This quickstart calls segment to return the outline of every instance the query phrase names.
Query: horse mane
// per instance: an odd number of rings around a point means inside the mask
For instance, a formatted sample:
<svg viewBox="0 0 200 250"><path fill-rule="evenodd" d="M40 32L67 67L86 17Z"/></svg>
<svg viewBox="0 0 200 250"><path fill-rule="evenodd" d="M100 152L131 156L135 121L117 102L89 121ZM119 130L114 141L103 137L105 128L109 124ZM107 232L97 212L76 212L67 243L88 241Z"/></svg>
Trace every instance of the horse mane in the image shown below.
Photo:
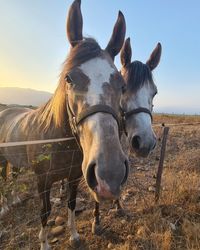
<svg viewBox="0 0 200 250"><path fill-rule="evenodd" d="M153 78L152 73L148 65L143 63L139 61L133 61L128 67L128 68L125 73L124 77L127 84L127 88L131 91L136 91L140 88L143 87L146 82L151 83L153 82Z"/></svg>
<svg viewBox="0 0 200 250"><path fill-rule="evenodd" d="M65 77L72 69L93 58L100 56L102 52L101 48L95 40L91 38L85 38L75 46L71 48L69 54L63 64L63 69L60 75L59 83L57 88L54 94L50 100L43 106L39 108L38 113L39 120L38 121L40 125L45 131L55 124L55 128L61 127L66 124L68 118L66 106L67 97Z"/></svg>

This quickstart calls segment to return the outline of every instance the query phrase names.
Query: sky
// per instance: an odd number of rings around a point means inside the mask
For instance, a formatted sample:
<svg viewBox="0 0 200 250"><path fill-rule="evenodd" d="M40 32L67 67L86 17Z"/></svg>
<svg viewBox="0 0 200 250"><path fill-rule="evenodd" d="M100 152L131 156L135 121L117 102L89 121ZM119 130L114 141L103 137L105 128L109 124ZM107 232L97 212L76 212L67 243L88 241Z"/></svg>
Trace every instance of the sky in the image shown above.
<svg viewBox="0 0 200 250"><path fill-rule="evenodd" d="M162 53L160 63L153 73L158 90L158 94L154 100L155 111L164 112L177 113L200 114L200 1L198 0L126 0L103 0L99 1L95 0L82 0L81 6L83 18L83 35L94 37L99 43L102 48L105 48L111 35L113 27L118 15L118 11L121 10L125 16L127 28L126 37L130 37L133 53L132 60L138 60L145 63L158 42L162 43ZM63 62L68 54L69 48L69 43L66 36L66 18L68 9L73 0L17 0L0 0L0 87L20 87L48 91L53 93L57 85ZM120 69L119 55L116 59L116 66Z"/></svg>

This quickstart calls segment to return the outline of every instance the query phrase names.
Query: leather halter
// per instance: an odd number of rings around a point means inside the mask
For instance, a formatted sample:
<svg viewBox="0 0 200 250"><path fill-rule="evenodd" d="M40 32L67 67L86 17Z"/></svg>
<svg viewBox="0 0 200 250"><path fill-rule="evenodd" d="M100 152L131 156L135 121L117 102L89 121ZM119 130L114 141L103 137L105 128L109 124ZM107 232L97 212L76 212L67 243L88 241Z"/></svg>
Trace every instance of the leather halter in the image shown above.
<svg viewBox="0 0 200 250"><path fill-rule="evenodd" d="M79 142L78 131L78 127L85 119L94 114L99 113L106 113L111 114L116 121L118 125L118 127L120 127L120 123L118 115L116 113L110 106L101 104L94 105L85 109L81 112L77 118L75 116L70 107L68 101L67 104L67 110L68 112L70 125L74 135Z"/></svg>
<svg viewBox="0 0 200 250"><path fill-rule="evenodd" d="M134 109L130 111L126 112L121 108L119 109L121 109L122 123L122 127L127 137L128 134L126 128L126 120L131 116L135 114L142 113L146 113L150 115L151 119L152 122L153 118L151 111L148 109L143 107L139 107L139 108Z"/></svg>
<svg viewBox="0 0 200 250"><path fill-rule="evenodd" d="M126 120L130 118L132 115L140 113L146 113L150 115L152 121L153 119L152 114L150 110L146 108L140 107L136 109L126 112L120 107L121 114L121 118L119 121L119 118L115 111L109 106L100 104L94 105L82 111L77 118L76 118L69 105L68 100L67 102L67 108L69 119L70 124L72 131L74 135L78 141L79 142L78 132L77 128L85 119L94 114L99 113L106 113L111 114L116 121L118 125L119 129L119 136L121 137L123 131L125 132L126 136L128 135L126 128ZM122 132L121 129L123 130Z"/></svg>

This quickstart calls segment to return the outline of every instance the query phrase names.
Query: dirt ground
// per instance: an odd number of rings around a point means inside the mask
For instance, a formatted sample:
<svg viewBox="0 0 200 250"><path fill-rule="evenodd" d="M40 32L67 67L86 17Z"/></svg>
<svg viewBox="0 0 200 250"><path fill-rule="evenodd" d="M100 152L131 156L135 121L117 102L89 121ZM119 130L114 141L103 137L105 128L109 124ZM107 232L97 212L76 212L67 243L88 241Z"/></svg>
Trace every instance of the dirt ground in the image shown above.
<svg viewBox="0 0 200 250"><path fill-rule="evenodd" d="M58 215L66 218L64 226L64 232L55 238L50 233L48 239L53 250L74 249L104 250L105 249L128 250L200 250L200 244L200 136L200 116L194 116L158 115L154 116L154 124L171 124L170 126L163 172L161 194L159 202L155 205L155 186L156 176L160 155L160 150L163 130L162 126L156 126L155 129L158 139L157 145L154 151L149 157L144 159L135 157L131 152L128 152L130 163L130 173L128 181L123 190L121 197L121 202L126 213L121 216L115 212L111 203L107 204L100 204L101 212L101 224L103 229L101 235L93 235L91 231L91 226L93 218L92 212L94 207L94 202L83 182L79 188L79 197L83 198L82 205L85 205L85 210L77 214L76 219L77 228L81 238L81 243L79 247L74 247L69 244L69 232L67 227L67 200L63 198L61 202L56 205L54 203L50 219L55 219ZM0 190L9 190L11 186L15 186L18 190L23 198L28 197L19 205L12 207L9 213L0 220L0 249L4 250L31 249L39 249L39 243L38 236L40 228L40 220L39 216L40 206L36 188L35 176L31 172L27 172L21 173L16 183L6 184L1 181ZM52 197L59 197L59 186L56 182L52 189ZM195 125L189 125L192 123L199 123ZM187 123L187 125L181 125L181 123ZM53 226L49 226L50 231Z"/></svg>

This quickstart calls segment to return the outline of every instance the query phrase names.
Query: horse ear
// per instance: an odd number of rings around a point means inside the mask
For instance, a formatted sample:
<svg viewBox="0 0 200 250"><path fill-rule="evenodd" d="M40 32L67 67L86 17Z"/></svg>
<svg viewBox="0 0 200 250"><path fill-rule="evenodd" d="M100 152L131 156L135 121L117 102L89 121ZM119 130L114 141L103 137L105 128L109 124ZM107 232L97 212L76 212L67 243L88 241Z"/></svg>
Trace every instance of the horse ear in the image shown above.
<svg viewBox="0 0 200 250"><path fill-rule="evenodd" d="M153 51L146 63L149 67L150 67L151 71L156 68L159 63L161 55L162 49L162 47L160 43L158 43L156 47Z"/></svg>
<svg viewBox="0 0 200 250"><path fill-rule="evenodd" d="M106 50L110 55L113 60L114 60L114 58L120 51L123 45L125 37L126 28L126 24L124 16L121 11L119 11L118 18L115 24L112 35L108 44L106 48Z"/></svg>
<svg viewBox="0 0 200 250"><path fill-rule="evenodd" d="M80 7L81 4L81 0L74 0L69 10L67 20L67 28L66 26L67 32L67 36L69 41L73 48L79 41L81 41L83 38L82 34L83 24L82 15Z"/></svg>
<svg viewBox="0 0 200 250"><path fill-rule="evenodd" d="M131 63L132 51L130 42L130 38L127 38L122 48L120 55L121 63L123 67L124 67Z"/></svg>

